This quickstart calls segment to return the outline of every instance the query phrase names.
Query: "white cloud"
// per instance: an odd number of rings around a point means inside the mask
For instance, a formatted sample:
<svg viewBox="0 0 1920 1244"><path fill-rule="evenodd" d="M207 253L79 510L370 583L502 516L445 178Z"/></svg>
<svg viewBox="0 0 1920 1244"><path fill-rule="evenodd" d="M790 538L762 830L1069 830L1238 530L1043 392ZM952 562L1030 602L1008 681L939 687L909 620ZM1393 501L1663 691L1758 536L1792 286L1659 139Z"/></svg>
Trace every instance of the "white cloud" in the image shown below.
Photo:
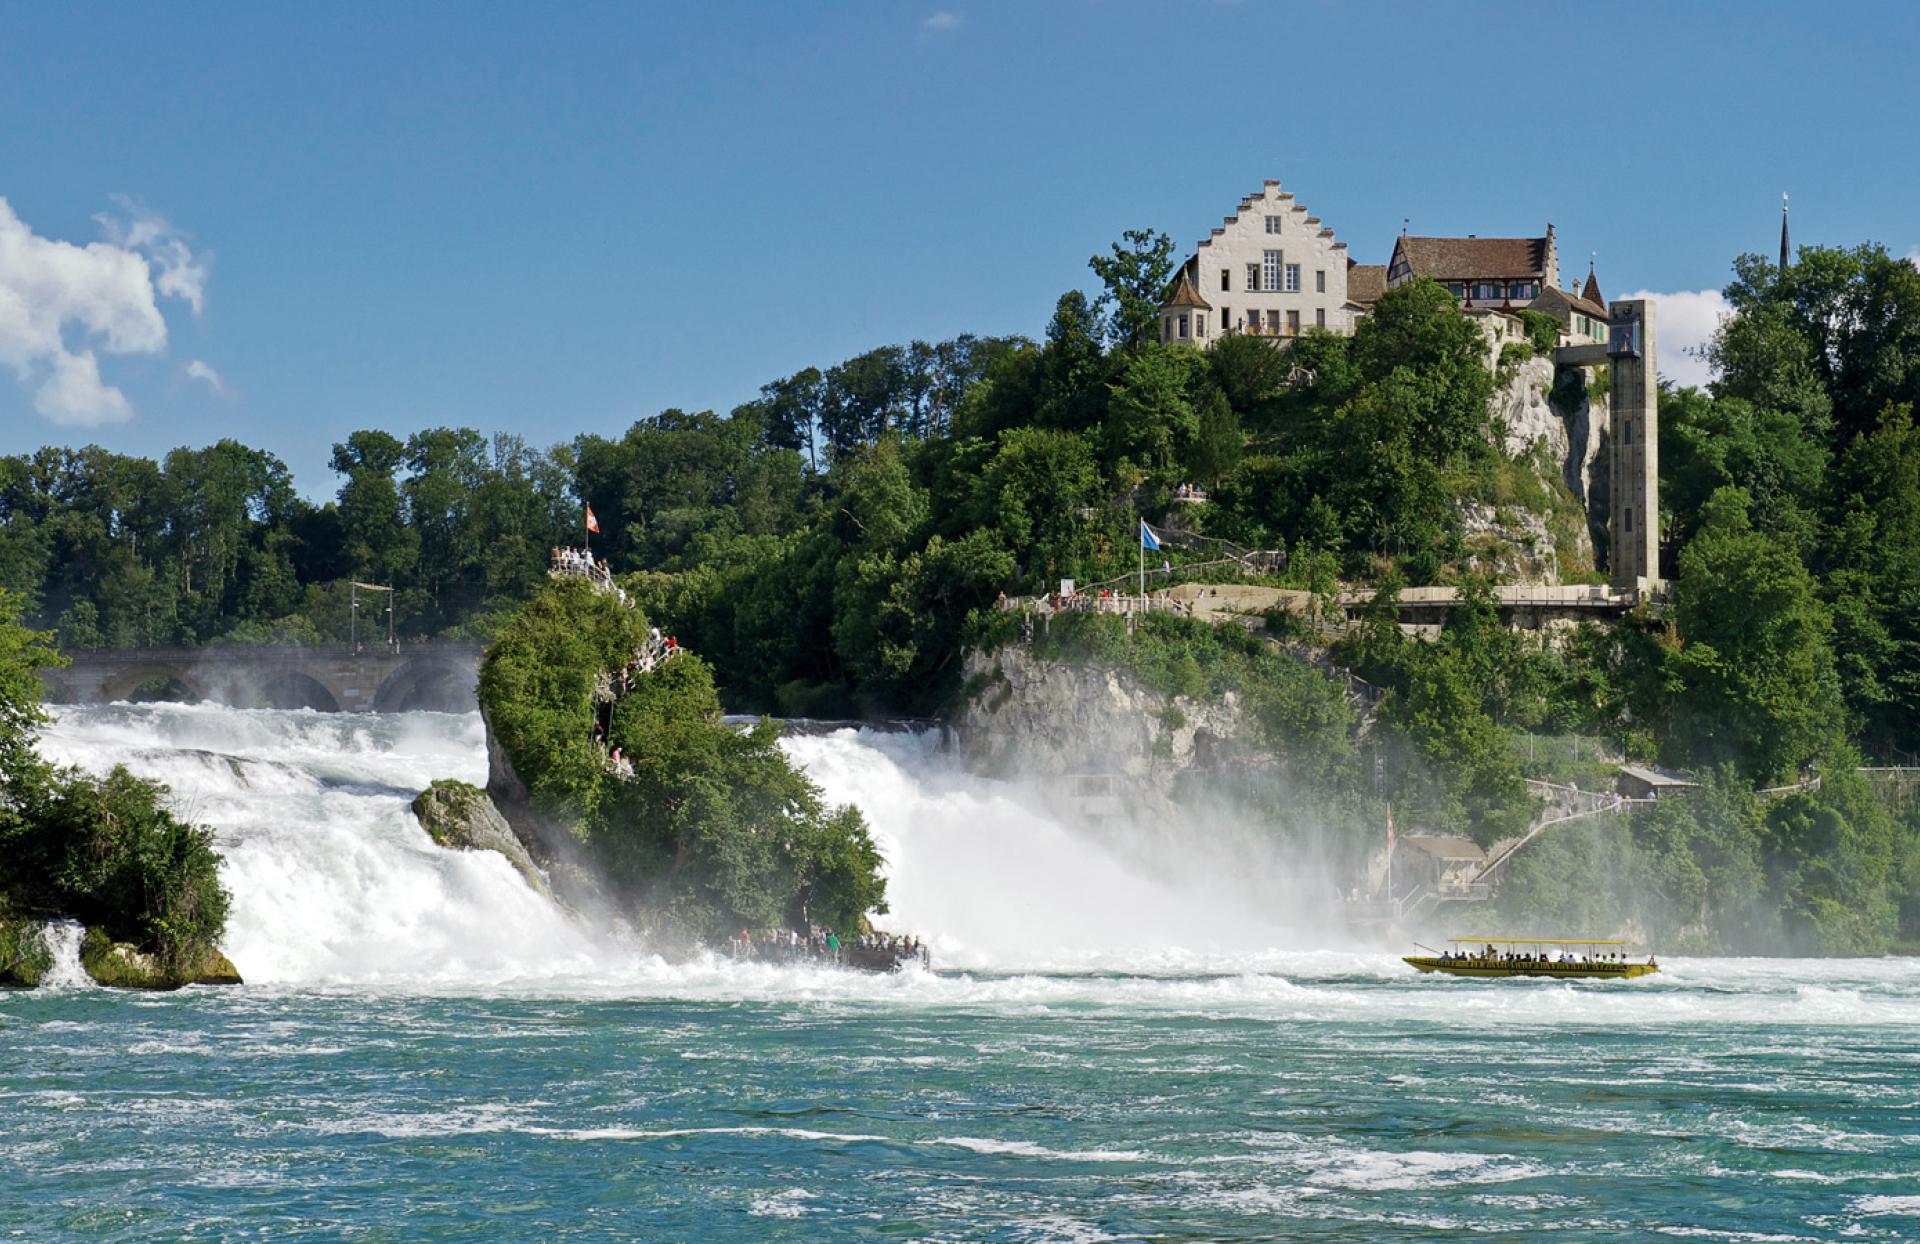
<svg viewBox="0 0 1920 1244"><path fill-rule="evenodd" d="M12 370L22 384L34 387L34 407L41 415L59 424L89 426L131 418L132 409L124 394L101 378L98 354L160 354L167 348L167 326L158 306L158 297L178 297L196 308L203 304L208 267L164 220L128 202L129 220L100 218L109 240L83 246L38 236L0 196L0 365Z"/></svg>
<svg viewBox="0 0 1920 1244"><path fill-rule="evenodd" d="M145 256L153 266L156 289L161 296L179 298L189 303L196 315L203 311L205 292L212 257L210 252L193 253L184 238L166 219L126 195L114 195L114 200L127 215L124 219L103 212L95 216L109 242Z"/></svg>
<svg viewBox="0 0 1920 1244"><path fill-rule="evenodd" d="M194 359L186 366L185 373L189 378L201 380L207 383L216 395L223 394L226 388L222 378L214 368L202 360Z"/></svg>
<svg viewBox="0 0 1920 1244"><path fill-rule="evenodd" d="M1917 267L1920 267L1920 244L1917 244L1908 250L1904 257L1907 261L1913 264Z"/></svg>
<svg viewBox="0 0 1920 1244"><path fill-rule="evenodd" d="M1723 320L1733 313L1721 291L1708 289L1666 293L1642 290L1624 296L1628 299L1649 299L1656 303L1656 342L1657 365L1662 376L1678 385L1705 386L1714 376L1713 370L1703 356L1704 349Z"/></svg>
<svg viewBox="0 0 1920 1244"><path fill-rule="evenodd" d="M924 34L931 35L950 33L960 28L964 21L964 14L940 9L921 22L921 29Z"/></svg>
<svg viewBox="0 0 1920 1244"><path fill-rule="evenodd" d="M97 360L92 350L84 350L76 353L61 352L53 357L51 374L35 394L35 408L43 415L60 424L86 426L125 421L133 415L130 405L120 389L102 383Z"/></svg>

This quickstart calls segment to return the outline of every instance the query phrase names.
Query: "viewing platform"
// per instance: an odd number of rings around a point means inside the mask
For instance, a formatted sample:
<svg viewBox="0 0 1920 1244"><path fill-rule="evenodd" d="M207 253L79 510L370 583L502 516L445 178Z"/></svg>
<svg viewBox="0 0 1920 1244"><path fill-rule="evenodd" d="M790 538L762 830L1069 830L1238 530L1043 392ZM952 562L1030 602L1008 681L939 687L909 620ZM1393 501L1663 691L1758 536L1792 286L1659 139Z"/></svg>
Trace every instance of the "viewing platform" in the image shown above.
<svg viewBox="0 0 1920 1244"><path fill-rule="evenodd" d="M555 579L583 579L596 590L615 596L624 607L633 608L632 603L625 591L613 583L610 566L603 560L596 559L590 549L577 549L569 547L555 547L552 552L548 575Z"/></svg>

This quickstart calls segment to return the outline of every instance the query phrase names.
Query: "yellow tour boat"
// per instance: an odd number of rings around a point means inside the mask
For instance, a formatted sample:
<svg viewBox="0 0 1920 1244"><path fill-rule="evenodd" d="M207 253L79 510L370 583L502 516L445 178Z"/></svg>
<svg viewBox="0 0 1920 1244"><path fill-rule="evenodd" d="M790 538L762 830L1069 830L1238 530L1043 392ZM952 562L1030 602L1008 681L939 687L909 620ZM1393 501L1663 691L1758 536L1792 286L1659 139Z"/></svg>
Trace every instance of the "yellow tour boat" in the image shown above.
<svg viewBox="0 0 1920 1244"><path fill-rule="evenodd" d="M1450 940L1455 949L1426 956L1405 956L1404 961L1425 974L1435 972L1468 977L1543 977L1567 979L1631 979L1660 971L1652 954L1643 961L1630 960L1623 949L1633 943L1615 939L1526 939L1479 937L1458 937Z"/></svg>

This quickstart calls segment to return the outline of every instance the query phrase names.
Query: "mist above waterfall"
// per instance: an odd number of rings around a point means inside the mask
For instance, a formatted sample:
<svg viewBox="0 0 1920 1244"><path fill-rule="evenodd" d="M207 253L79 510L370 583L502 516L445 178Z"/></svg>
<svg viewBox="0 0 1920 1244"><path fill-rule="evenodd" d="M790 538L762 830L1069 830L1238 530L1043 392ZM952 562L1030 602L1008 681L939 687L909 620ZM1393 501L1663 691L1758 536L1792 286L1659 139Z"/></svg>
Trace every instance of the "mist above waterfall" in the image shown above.
<svg viewBox="0 0 1920 1244"><path fill-rule="evenodd" d="M886 860L891 911L879 924L930 938L940 963L993 968L1243 965L1258 952L1349 944L1344 929L1333 923L1333 888L1318 860L1290 855L1224 811L1160 820L1118 815L1092 821L1071 814L1063 782L1014 784L971 776L940 750L937 735L847 731L789 738L782 745L833 802L853 803L866 814Z"/></svg>

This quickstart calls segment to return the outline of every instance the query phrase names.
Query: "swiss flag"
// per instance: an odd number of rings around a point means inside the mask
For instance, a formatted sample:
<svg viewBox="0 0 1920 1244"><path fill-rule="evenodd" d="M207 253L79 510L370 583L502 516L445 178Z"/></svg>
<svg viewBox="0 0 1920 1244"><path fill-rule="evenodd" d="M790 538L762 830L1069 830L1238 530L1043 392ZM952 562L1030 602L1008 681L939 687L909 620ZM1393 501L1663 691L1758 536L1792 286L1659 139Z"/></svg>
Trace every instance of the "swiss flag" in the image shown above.
<svg viewBox="0 0 1920 1244"><path fill-rule="evenodd" d="M586 507L586 519L585 524L587 531L595 533L599 533L601 529L589 503Z"/></svg>

